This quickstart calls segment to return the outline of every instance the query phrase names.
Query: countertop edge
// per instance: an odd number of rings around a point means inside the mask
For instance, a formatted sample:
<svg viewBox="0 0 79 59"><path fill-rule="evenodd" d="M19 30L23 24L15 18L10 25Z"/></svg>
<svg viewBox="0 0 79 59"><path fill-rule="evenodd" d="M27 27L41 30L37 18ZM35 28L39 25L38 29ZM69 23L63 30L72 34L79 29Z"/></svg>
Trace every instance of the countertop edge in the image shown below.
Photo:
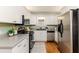
<svg viewBox="0 0 79 59"><path fill-rule="evenodd" d="M24 40L25 39L19 39L21 40L17 40L16 43L15 42L13 46L0 46L0 49L11 49ZM26 35L25 33L24 35ZM19 35L19 34L18 33L18 35Z"/></svg>

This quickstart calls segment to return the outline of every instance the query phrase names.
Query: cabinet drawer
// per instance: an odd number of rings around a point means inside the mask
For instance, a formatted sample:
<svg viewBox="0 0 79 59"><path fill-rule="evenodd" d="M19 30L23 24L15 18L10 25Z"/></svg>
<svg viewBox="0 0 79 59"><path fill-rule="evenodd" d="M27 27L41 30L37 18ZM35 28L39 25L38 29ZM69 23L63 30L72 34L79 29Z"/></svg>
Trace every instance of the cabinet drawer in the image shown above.
<svg viewBox="0 0 79 59"><path fill-rule="evenodd" d="M29 39L25 38L23 38L23 40L12 49L12 52L15 53L25 53L29 52Z"/></svg>
<svg viewBox="0 0 79 59"><path fill-rule="evenodd" d="M12 50L13 53L22 53L23 52L23 48L25 40L23 40L23 41L16 45Z"/></svg>
<svg viewBox="0 0 79 59"><path fill-rule="evenodd" d="M27 41L26 39L24 42L23 49L24 47L24 52L29 52L29 40Z"/></svg>

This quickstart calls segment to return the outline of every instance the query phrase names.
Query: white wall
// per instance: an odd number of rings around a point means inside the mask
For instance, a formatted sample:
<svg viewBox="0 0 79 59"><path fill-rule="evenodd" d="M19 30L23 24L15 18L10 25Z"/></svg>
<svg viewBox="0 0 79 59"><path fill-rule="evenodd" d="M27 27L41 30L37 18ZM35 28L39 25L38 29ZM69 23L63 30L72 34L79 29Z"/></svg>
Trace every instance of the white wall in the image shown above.
<svg viewBox="0 0 79 59"><path fill-rule="evenodd" d="M31 18L32 22L37 24L37 17L41 17L40 16L47 18L45 19L45 23L49 25L49 24L52 25L56 25L58 22L57 18L58 14L54 14L44 13L32 13L32 17Z"/></svg>

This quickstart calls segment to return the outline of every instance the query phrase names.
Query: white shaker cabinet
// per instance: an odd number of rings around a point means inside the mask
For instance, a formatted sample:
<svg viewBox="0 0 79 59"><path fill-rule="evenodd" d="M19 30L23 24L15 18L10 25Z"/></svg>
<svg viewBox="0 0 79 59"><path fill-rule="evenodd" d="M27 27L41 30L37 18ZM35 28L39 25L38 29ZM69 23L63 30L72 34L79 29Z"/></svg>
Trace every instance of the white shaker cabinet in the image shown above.
<svg viewBox="0 0 79 59"><path fill-rule="evenodd" d="M0 53L29 53L29 35L23 35L23 36L16 38L17 40L20 40L20 41L15 41L15 43L12 43L12 45L10 44L11 46L6 46L5 47L4 46L2 47L2 46L0 46ZM10 40L12 40L11 38ZM6 43L8 43L6 42ZM14 39L15 40L15 39ZM9 43L8 44L9 44Z"/></svg>
<svg viewBox="0 0 79 59"><path fill-rule="evenodd" d="M58 43L58 31L56 27L55 30L55 42Z"/></svg>
<svg viewBox="0 0 79 59"><path fill-rule="evenodd" d="M22 41L12 48L0 48L0 53L29 53L29 42L28 44L26 40L24 40Z"/></svg>
<svg viewBox="0 0 79 59"><path fill-rule="evenodd" d="M29 37L26 38L25 36L23 41L22 41L14 47L13 46L12 53L29 53Z"/></svg>
<svg viewBox="0 0 79 59"><path fill-rule="evenodd" d="M45 30L37 30L39 31L34 31L34 41L47 41L47 31Z"/></svg>
<svg viewBox="0 0 79 59"><path fill-rule="evenodd" d="M31 15L30 20L30 24L35 25L36 25L37 20L35 16Z"/></svg>
<svg viewBox="0 0 79 59"><path fill-rule="evenodd" d="M27 39L24 40L14 47L12 50L13 53L28 53L29 51L29 46L26 40Z"/></svg>
<svg viewBox="0 0 79 59"><path fill-rule="evenodd" d="M58 23L57 16L53 15L49 15L46 19L47 26L48 25L57 25Z"/></svg>
<svg viewBox="0 0 79 59"><path fill-rule="evenodd" d="M0 22L7 23L16 23L21 24L22 22L22 16L20 15L23 15L23 8L25 7L12 6L13 7L9 6L6 6L8 7L4 6L2 7L1 5L0 8Z"/></svg>

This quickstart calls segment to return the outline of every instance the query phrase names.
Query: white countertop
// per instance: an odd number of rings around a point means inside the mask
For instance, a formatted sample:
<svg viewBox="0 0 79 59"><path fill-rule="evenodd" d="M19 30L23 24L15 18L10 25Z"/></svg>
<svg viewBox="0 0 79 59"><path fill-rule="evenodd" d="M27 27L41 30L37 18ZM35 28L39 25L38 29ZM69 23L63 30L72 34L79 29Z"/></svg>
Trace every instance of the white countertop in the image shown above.
<svg viewBox="0 0 79 59"><path fill-rule="evenodd" d="M24 40L24 36L26 38L30 35L28 34L19 34L11 37L5 36L4 37L0 36L0 49L9 49L14 47L15 46L23 40Z"/></svg>

